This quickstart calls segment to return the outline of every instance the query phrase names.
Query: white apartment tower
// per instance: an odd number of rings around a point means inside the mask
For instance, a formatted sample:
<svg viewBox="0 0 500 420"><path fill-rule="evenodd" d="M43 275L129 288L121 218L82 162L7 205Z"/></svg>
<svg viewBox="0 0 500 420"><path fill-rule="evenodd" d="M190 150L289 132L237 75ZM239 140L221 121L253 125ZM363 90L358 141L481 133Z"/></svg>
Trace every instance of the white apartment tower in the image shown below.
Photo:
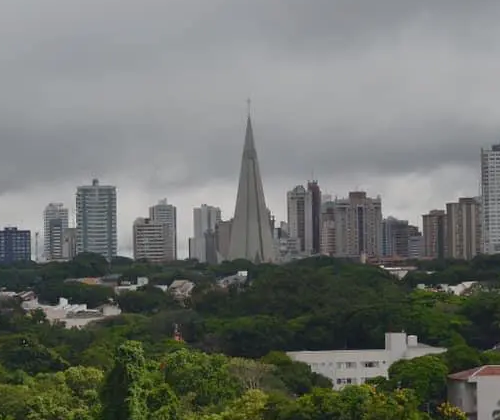
<svg viewBox="0 0 500 420"><path fill-rule="evenodd" d="M64 232L68 227L68 209L64 207L62 203L49 203L45 208L43 213L44 223L44 260L49 261L61 260L64 258L63 253L63 238Z"/></svg>
<svg viewBox="0 0 500 420"><path fill-rule="evenodd" d="M482 206L481 210L482 214L481 218L482 232L482 252L485 254L493 254L500 253L500 144L496 144L489 149L481 149L481 196Z"/></svg>
<svg viewBox="0 0 500 420"><path fill-rule="evenodd" d="M78 187L76 195L76 216L77 242L76 246L77 254L84 252L90 252L100 254L109 260L117 255L117 199L115 186L100 185L98 179L94 179L91 185Z"/></svg>
<svg viewBox="0 0 500 420"><path fill-rule="evenodd" d="M211 252L208 248L212 245L214 245L214 241L210 239L215 233L217 224L221 221L221 212L220 208L210 206L206 204L203 204L199 207L193 209L193 229L194 235L189 241L189 255L191 259L196 259L200 262L207 262L207 254L215 254L215 249Z"/></svg>
<svg viewBox="0 0 500 420"><path fill-rule="evenodd" d="M149 207L149 219L155 222L159 222L165 224L167 237L165 243L165 252L168 260L177 260L177 230L176 207L170 204L168 204L166 199L162 199L156 205Z"/></svg>
<svg viewBox="0 0 500 420"><path fill-rule="evenodd" d="M287 209L289 233L290 237L300 239L300 251L307 254L313 254L313 201L311 191L300 185L299 185L287 193Z"/></svg>
<svg viewBox="0 0 500 420"><path fill-rule="evenodd" d="M133 238L134 260L144 259L152 263L159 263L173 260L173 254L169 245L169 232L168 225L160 221L153 220L149 218L137 218L134 223L133 228Z"/></svg>

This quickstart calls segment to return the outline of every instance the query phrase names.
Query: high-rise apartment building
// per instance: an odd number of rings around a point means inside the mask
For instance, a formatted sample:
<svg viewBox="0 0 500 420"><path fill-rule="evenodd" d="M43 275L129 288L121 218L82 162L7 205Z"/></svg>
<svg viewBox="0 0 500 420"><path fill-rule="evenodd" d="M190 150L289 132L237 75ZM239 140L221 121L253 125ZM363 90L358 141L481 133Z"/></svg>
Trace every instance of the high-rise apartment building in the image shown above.
<svg viewBox="0 0 500 420"><path fill-rule="evenodd" d="M287 193L287 208L289 235L293 238L298 238L300 241L300 251L309 255L313 253L313 196L312 192L301 185L300 184Z"/></svg>
<svg viewBox="0 0 500 420"><path fill-rule="evenodd" d="M348 199L336 199L334 212L336 245L336 256L353 258L362 256L375 257L380 257L382 250L382 203L380 197L373 198L367 197L366 192L357 191L355 192L350 192Z"/></svg>
<svg viewBox="0 0 500 420"><path fill-rule="evenodd" d="M89 252L99 254L110 260L117 255L117 203L116 186L100 185L98 179L94 179L91 185L78 187L76 195L76 218L77 240L77 254L84 252Z"/></svg>
<svg viewBox="0 0 500 420"><path fill-rule="evenodd" d="M408 229L409 233L408 244L408 258L413 259L419 259L423 257L424 253L424 239L422 235L417 226L409 225Z"/></svg>
<svg viewBox="0 0 500 420"><path fill-rule="evenodd" d="M496 144L489 149L481 149L481 198L482 206L481 210L482 240L482 252L486 254L493 254L500 253L500 144Z"/></svg>
<svg viewBox="0 0 500 420"><path fill-rule="evenodd" d="M321 250L321 213L322 197L321 190L319 186L317 181L313 180L308 182L308 191L311 197L312 231L312 254L319 254Z"/></svg>
<svg viewBox="0 0 500 420"><path fill-rule="evenodd" d="M62 256L63 260L69 261L73 259L77 254L76 250L77 248L77 228L67 228L63 230L63 235Z"/></svg>
<svg viewBox="0 0 500 420"><path fill-rule="evenodd" d="M215 240L218 263L229 259L230 239L231 241L232 220L233 219L226 221L221 221L216 224L215 235Z"/></svg>
<svg viewBox="0 0 500 420"><path fill-rule="evenodd" d="M44 222L44 258L46 261L63 260L63 238L64 230L68 228L68 209L64 207L62 203L49 203L44 210L43 216Z"/></svg>
<svg viewBox="0 0 500 420"><path fill-rule="evenodd" d="M171 204L168 204L166 199L162 199L156 205L149 207L149 217L152 221L164 223L167 229L167 239L165 245L166 249L165 251L169 260L177 260L177 226L176 207Z"/></svg>
<svg viewBox="0 0 500 420"><path fill-rule="evenodd" d="M335 223L335 203L332 201L327 201L322 203L321 220L321 227L320 250L320 254L332 256L336 255L336 246Z"/></svg>
<svg viewBox="0 0 500 420"><path fill-rule="evenodd" d="M214 247L214 237L216 226L221 220L221 212L220 208L214 207L204 204L199 207L193 209L193 229L194 235L189 241L189 258L196 259L200 262L208 262L212 264L217 263L217 258L214 262L214 255L217 256Z"/></svg>
<svg viewBox="0 0 500 420"><path fill-rule="evenodd" d="M382 255L386 257L394 257L409 258L409 222L406 220L400 220L393 217L388 217L382 221Z"/></svg>
<svg viewBox="0 0 500 420"><path fill-rule="evenodd" d="M427 214L422 216L423 222L424 252L424 258L442 259L446 257L447 253L447 220L445 210L432 210Z"/></svg>
<svg viewBox="0 0 500 420"><path fill-rule="evenodd" d="M152 263L159 263L174 260L174 255L170 243L170 234L168 224L161 221L154 220L149 218L137 218L133 225L133 244L134 260L144 259Z"/></svg>
<svg viewBox="0 0 500 420"><path fill-rule="evenodd" d="M19 261L31 261L31 232L28 230L20 230L16 227L7 227L0 231L0 263L9 264Z"/></svg>
<svg viewBox="0 0 500 420"><path fill-rule="evenodd" d="M460 198L457 203L446 203L447 229L447 256L450 258L469 260L480 253L481 246L480 203L479 198Z"/></svg>

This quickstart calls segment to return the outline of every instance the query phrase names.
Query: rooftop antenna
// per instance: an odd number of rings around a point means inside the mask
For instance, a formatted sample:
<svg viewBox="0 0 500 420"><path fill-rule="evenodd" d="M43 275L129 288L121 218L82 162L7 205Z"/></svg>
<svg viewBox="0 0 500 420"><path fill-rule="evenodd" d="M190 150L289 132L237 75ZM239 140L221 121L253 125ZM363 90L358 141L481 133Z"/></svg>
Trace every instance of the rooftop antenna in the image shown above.
<svg viewBox="0 0 500 420"><path fill-rule="evenodd" d="M251 110L251 99L249 98L247 98L247 112L248 116L250 116Z"/></svg>

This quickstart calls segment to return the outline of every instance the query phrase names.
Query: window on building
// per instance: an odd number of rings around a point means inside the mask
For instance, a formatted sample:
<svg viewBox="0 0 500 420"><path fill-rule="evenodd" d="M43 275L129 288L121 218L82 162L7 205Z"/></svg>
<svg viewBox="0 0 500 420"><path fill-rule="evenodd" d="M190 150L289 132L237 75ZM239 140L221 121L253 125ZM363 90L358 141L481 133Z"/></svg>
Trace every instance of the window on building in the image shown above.
<svg viewBox="0 0 500 420"><path fill-rule="evenodd" d="M351 369L356 367L356 362L337 362L336 367L337 365L337 369Z"/></svg>
<svg viewBox="0 0 500 420"><path fill-rule="evenodd" d="M362 363L363 367L368 368L375 368L379 367L380 363L381 362L375 361L366 361Z"/></svg>
<svg viewBox="0 0 500 420"><path fill-rule="evenodd" d="M356 382L355 378L337 378L336 382L338 386L339 385L344 385L355 384Z"/></svg>

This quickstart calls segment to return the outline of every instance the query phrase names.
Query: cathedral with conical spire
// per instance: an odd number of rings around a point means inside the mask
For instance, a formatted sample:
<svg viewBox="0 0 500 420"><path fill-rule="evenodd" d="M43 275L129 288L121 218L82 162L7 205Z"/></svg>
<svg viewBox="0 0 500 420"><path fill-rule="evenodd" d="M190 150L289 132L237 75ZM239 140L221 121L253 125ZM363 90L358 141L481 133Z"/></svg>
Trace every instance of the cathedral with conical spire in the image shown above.
<svg viewBox="0 0 500 420"><path fill-rule="evenodd" d="M255 263L270 262L275 261L275 251L267 208L265 202L263 186L254 141L251 119L249 110L248 114L246 131L236 203L234 217L232 222L230 242L228 260L246 259Z"/></svg>

